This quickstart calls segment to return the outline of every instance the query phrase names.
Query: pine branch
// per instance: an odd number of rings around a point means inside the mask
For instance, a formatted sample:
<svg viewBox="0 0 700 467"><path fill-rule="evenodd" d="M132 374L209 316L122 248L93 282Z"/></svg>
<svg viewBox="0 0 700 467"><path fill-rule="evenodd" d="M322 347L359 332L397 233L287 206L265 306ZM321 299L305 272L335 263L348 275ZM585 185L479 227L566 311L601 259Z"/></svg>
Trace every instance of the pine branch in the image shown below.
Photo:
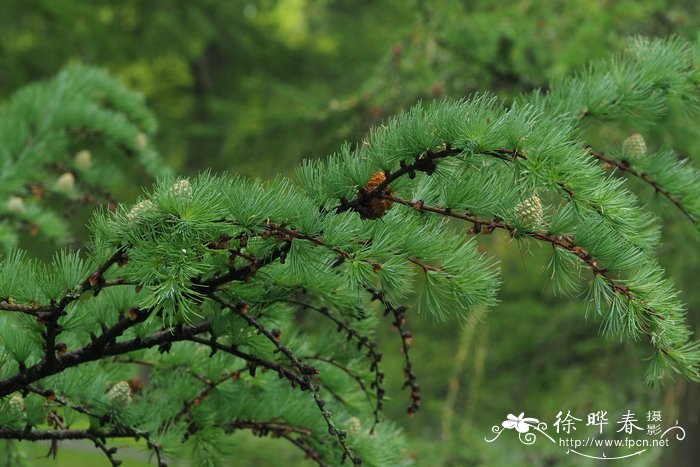
<svg viewBox="0 0 700 467"><path fill-rule="evenodd" d="M50 402L54 402L62 406L96 419L106 421L103 416L93 412L87 407L78 404L74 404L71 402L58 397L54 391L50 389L44 389L40 387L31 386L27 386L28 391L45 397Z"/></svg>
<svg viewBox="0 0 700 467"><path fill-rule="evenodd" d="M307 457L315 462L322 467L327 466L318 453L310 446L305 442L304 438L311 436L311 431L305 428L299 428L274 420L262 422L254 421L234 421L227 425L225 430L227 433L232 432L238 429L250 429L254 435L279 437L287 440L305 453ZM290 436L297 433L298 437Z"/></svg>
<svg viewBox="0 0 700 467"><path fill-rule="evenodd" d="M21 304L5 301L0 301L0 310L13 311L35 316L47 325L47 335L49 325L53 328L51 331L55 339L57 321L70 303L78 299L82 293L91 290L96 294L104 287L128 284L128 282L121 280L106 282L103 276L111 266L125 259L127 247L123 246L116 249L115 253L111 256L93 272L79 284L75 287L67 291L67 293L57 301L47 305L37 304ZM47 355L51 352L47 351Z"/></svg>
<svg viewBox="0 0 700 467"><path fill-rule="evenodd" d="M308 241L315 245L319 246L339 255L343 260L348 259L352 259L368 265L375 271L381 269L381 264L367 260L358 258L354 255L340 248L330 246L329 244L319 237L306 234L293 229L286 228L282 225L267 224L267 226L270 231L279 233L288 236L289 239L295 239Z"/></svg>
<svg viewBox="0 0 700 467"><path fill-rule="evenodd" d="M111 404L126 381L104 388L89 385L88 406L68 400L73 388L61 378L47 378L94 361L69 375L76 385L119 375L121 362L154 366L153 395L164 389L180 389L172 373L187 372L195 387L178 401L158 401L146 426L160 427L163 438L183 428L206 443L238 428L288 440L321 466L330 449L357 464L377 448L377 459L398 459L399 443L384 435L392 431L379 424L384 396L380 357L369 327L375 321L355 322L348 316L378 299L400 335L411 414L419 408L422 397L409 353L413 335L406 329L406 307L397 305L410 293L417 267L423 270L418 302L440 316L494 303L499 279L486 258L447 221L407 213L395 205L472 223L471 234L499 231L553 246L553 267L576 285L581 265L591 270L590 300L605 317L606 328L622 336L649 336L655 349L648 379L660 379L668 367L692 379L699 379L700 343L688 343L692 331L683 321L685 309L652 254L658 241L657 228L619 179L608 178L579 140L580 119L590 116L611 120L631 117L650 122L664 114L673 95L689 108L698 107L696 68L690 49L680 41L636 41L631 56L603 64L510 106L490 94L414 107L375 129L355 148L346 145L326 162L307 162L299 170L298 184L282 178L270 183L206 174L194 179L163 180L136 205L97 213L90 225L97 250L111 244L117 251L89 275L78 253L59 253L50 266L11 252L0 268L1 310L9 312L0 351L20 368L0 382L0 397L12 394L17 407L28 392L46 397L51 430L6 430L6 437L31 436L59 441L63 435L91 439L115 465L114 451L98 433L146 433L119 423L130 416L128 402L117 408ZM102 75L78 67L43 85L23 91L2 107L0 127L22 129L8 146L25 164L11 165L22 180L8 180L3 193L11 197L0 213L0 246L16 244L21 227L60 240L69 227L41 199L76 201L74 182L100 196L86 181L95 179L84 153L71 164L66 153L87 137L114 146L148 166L154 153L146 147L155 125L139 99ZM276 372L283 384L257 386L265 397L277 400L275 391L308 390L317 407L286 408L277 416L231 413L204 429L198 416L227 394L223 385L246 369L253 378L258 370ZM700 216L696 187L700 174L663 150L651 158L622 161L598 152L593 157L648 184L695 222ZM316 311L338 328L323 340L305 339L302 354L283 340L281 331L267 326L268 320L286 319L292 305ZM353 413L345 389L361 390L375 410L371 436L359 432L356 446L334 423ZM67 430L60 415L60 407L116 426L110 430ZM318 408L334 444L328 446L309 429L289 425L286 414L313 417ZM548 228L539 194L553 195L562 202ZM205 368L194 364L192 349L226 353ZM56 177L61 194L40 178ZM340 412L332 419L321 394ZM127 264L120 274L110 274L113 264ZM160 460L161 447L145 438ZM313 348L318 343L328 343L327 353ZM43 98L50 113L37 112ZM300 288L311 298L296 301ZM360 369L370 359L370 374ZM327 371L321 379L315 362ZM107 414L98 413L104 401Z"/></svg>
<svg viewBox="0 0 700 467"><path fill-rule="evenodd" d="M610 271L599 265L598 260L591 256L589 252L574 243L573 239L566 236L553 236L547 233L532 231L520 231L498 219L489 220L480 218L467 214L456 213L449 209L425 205L422 201L411 201L389 195L384 195L387 200L421 211L472 222L475 226L469 233L482 233L487 234L496 229L505 230L514 236L518 235L527 237L551 244L555 248L560 248L572 253L590 268L594 275L602 277L613 292L621 295L633 302L637 302L645 313L652 315L664 321L665 317L647 306L645 302L635 295L631 289L614 278ZM642 322L643 330L651 336L651 329L646 322ZM652 338L652 342L661 351L667 354L668 350L657 346Z"/></svg>
<svg viewBox="0 0 700 467"><path fill-rule="evenodd" d="M243 307L229 303L211 292L210 297L235 313L268 339L276 348L280 352L286 356L294 367L299 371L306 387L310 390L315 402L325 421L328 427L329 434L336 437L339 444L343 451L342 464L346 458L352 459L353 465L361 465L362 460L353 454L346 442L346 438L347 434L343 431L338 429L332 421L330 412L324 409L325 401L319 396L319 388L310 379L311 376L319 373L317 369L302 362L291 350L281 343L279 338L253 317L245 311L243 311Z"/></svg>
<svg viewBox="0 0 700 467"><path fill-rule="evenodd" d="M232 304L212 293L210 297L224 307L234 312L251 326L255 328L258 333L263 335L276 347L277 351L285 355L290 361L293 366L303 375L313 375L318 374L318 370L311 366L305 364L298 359L294 353L281 342L279 337L260 323L253 317L248 314L248 305L244 303Z"/></svg>
<svg viewBox="0 0 700 467"><path fill-rule="evenodd" d="M386 300L381 291L371 289L367 289L372 295L372 299L380 301L385 308L384 315L391 313L394 319L392 325L398 332L401 340L402 352L404 359L404 376L406 379L401 389L410 388L410 397L411 403L406 411L409 416L413 416L420 408L422 401L421 391L420 386L417 381L417 377L413 369L413 364L410 358L409 349L413 341L413 337L410 331L405 328L405 315L408 308L406 306L394 307Z"/></svg>
<svg viewBox="0 0 700 467"><path fill-rule="evenodd" d="M186 340L207 346L214 351L221 351L240 358L250 363L249 368L250 374L254 376L258 367L266 368L277 373L282 378L284 378L291 382L293 388L298 387L303 390L307 390L307 384L302 377L294 371L276 362L263 359L252 354L246 353L240 350L235 346L227 346L217 342L215 337L206 339L196 335L192 335L185 339Z"/></svg>
<svg viewBox="0 0 700 467"><path fill-rule="evenodd" d="M4 301L0 301L0 310L7 311L11 311L33 316L37 316L43 312L44 308L36 305L28 304L24 304L12 303L2 300Z"/></svg>
<svg viewBox="0 0 700 467"><path fill-rule="evenodd" d="M367 400L369 404L373 405L371 399L370 394L363 379L347 366L331 358L326 358L319 354L307 355L299 357L305 360L313 360L329 364L340 370L356 382L362 392L367 396Z"/></svg>
<svg viewBox="0 0 700 467"><path fill-rule="evenodd" d="M6 439L30 441L34 442L46 440L56 441L65 440L80 440L87 439L93 442L97 448L103 452L112 466L117 467L121 465L121 461L117 460L114 456L117 452L117 448L109 448L104 440L118 438L148 438L148 434L144 432L129 430L117 429L106 431L102 431L90 429L83 430L73 429L43 430L34 430L30 431L22 430L0 429L0 439ZM160 452L156 449L159 465L159 467L167 467L167 464L162 461L160 456Z"/></svg>
<svg viewBox="0 0 700 467"><path fill-rule="evenodd" d="M294 438L286 433L281 433L279 436L287 440L293 444L305 453L307 458L312 460L321 467L327 467L328 465L322 459L318 453L306 442L304 438L298 437Z"/></svg>
<svg viewBox="0 0 700 467"><path fill-rule="evenodd" d="M258 258L250 257L250 263L246 266L236 269L231 269L226 273L206 281L200 283L194 282L195 288L204 291L217 288L227 283L235 281L244 281L254 275L256 271L262 267L270 264L279 259L283 258L286 253L289 249L289 242L271 252L263 258Z"/></svg>
<svg viewBox="0 0 700 467"><path fill-rule="evenodd" d="M618 169L631 175L639 179L650 186L658 193L665 197L669 201L693 223L696 224L698 220L683 206L682 202L675 198L669 191L665 189L654 180L650 176L631 167L628 162L615 159L600 152L591 150L590 154L597 159L604 162L604 168L611 170Z"/></svg>
<svg viewBox="0 0 700 467"><path fill-rule="evenodd" d="M216 389L220 385L228 381L237 380L244 371L249 370L251 364L247 363L245 367L239 370L228 372L217 380L211 380L202 375L195 374L197 378L205 384L205 387L193 398L184 402L182 408L172 417L172 421L176 422L184 416L191 416L191 409L196 406L202 404L212 391Z"/></svg>
<svg viewBox="0 0 700 467"><path fill-rule="evenodd" d="M270 433L274 433L276 435L283 434L298 434L304 436L311 436L312 432L308 428L296 427L280 421L278 420L262 421L236 420L226 424L226 432L232 432L238 429L250 429L256 434L260 434L264 436Z"/></svg>
<svg viewBox="0 0 700 467"><path fill-rule="evenodd" d="M30 431L22 430L0 429L0 439L12 439L32 441L51 440L91 439L94 437L106 439L109 438L133 438L142 437L144 433L117 429L107 431L70 429L56 430L34 430Z"/></svg>
<svg viewBox="0 0 700 467"><path fill-rule="evenodd" d="M206 322L190 326L176 326L156 333L144 338L137 338L120 342L113 341L129 328L146 319L148 312L139 313L137 320L126 318L120 321L86 346L58 357L53 365L48 365L45 360L30 367L19 373L4 380L0 381L0 397L3 397L28 385L67 369L89 362L99 360L105 357L120 355L134 351L190 339L199 334L210 331L210 325Z"/></svg>
<svg viewBox="0 0 700 467"><path fill-rule="evenodd" d="M108 448L107 443L103 441L98 437L94 436L87 438L92 440L96 447L102 451L110 462L112 466L116 467L120 466L122 462L114 457L117 452L117 447Z"/></svg>
<svg viewBox="0 0 700 467"><path fill-rule="evenodd" d="M27 386L28 391L45 397L49 402L53 402L70 409L98 420L102 423L112 422L112 416L108 413L102 415L92 412L89 408L63 399L57 396L54 390L37 387ZM167 467L167 465L162 459L161 449L159 445L155 443L148 432L126 427L120 422L118 425L120 431L126 431L135 438L146 438L148 448L153 450L156 455L159 467ZM105 437L96 436L99 442L95 442L96 446L104 452L114 454L117 450L106 450L106 446L104 442ZM108 455L111 461L112 457ZM66 429L62 425L61 428Z"/></svg>
<svg viewBox="0 0 700 467"><path fill-rule="evenodd" d="M367 356L371 358L371 363L370 370L374 375L374 380L371 386L375 390L376 403L374 409L374 421L370 433L374 432L376 424L380 422L380 416L383 406L385 391L383 385L384 377L384 373L379 370L379 365L382 359L382 354L378 350L376 342L363 335L344 322L333 315L327 307L318 307L296 300L287 300L288 302L317 312L328 318L337 326L338 332L342 331L346 333L348 340L356 339L358 342L358 350L364 346L367 350ZM367 392L361 380L357 381L365 393ZM318 355L315 359L321 359ZM327 360L322 360L330 363L332 362Z"/></svg>
<svg viewBox="0 0 700 467"><path fill-rule="evenodd" d="M163 362L152 362L141 359L128 357L117 357L110 360L113 363L120 363L140 365L151 369L156 368L163 370L187 370L188 374L197 379L206 385L210 384L212 380L201 374L190 369L190 365L185 364L179 365L166 366Z"/></svg>
<svg viewBox="0 0 700 467"><path fill-rule="evenodd" d="M337 213L349 211L358 211L362 216L367 216L370 210L370 204L372 200L380 199L392 182L407 174L411 178L415 178L417 172L423 172L430 175L437 169L437 160L463 153L464 149L453 148L448 144L444 149L434 152L429 150L422 154L417 155L412 163L408 164L402 161L399 169L394 172L384 171L385 179L374 188L369 191L363 187L360 188L355 198L351 200L342 199L341 204L332 209Z"/></svg>
<svg viewBox="0 0 700 467"><path fill-rule="evenodd" d="M77 200L63 193L49 189L41 183L35 183L28 187L30 192L22 195L26 196L32 195L38 199L42 199L46 198L66 202L95 203L97 206L106 205L111 212L117 207L118 202L111 193L99 185L88 182L74 169L59 162L52 162L49 166L58 176L70 172L75 179L77 185L81 186L88 190L81 198Z"/></svg>

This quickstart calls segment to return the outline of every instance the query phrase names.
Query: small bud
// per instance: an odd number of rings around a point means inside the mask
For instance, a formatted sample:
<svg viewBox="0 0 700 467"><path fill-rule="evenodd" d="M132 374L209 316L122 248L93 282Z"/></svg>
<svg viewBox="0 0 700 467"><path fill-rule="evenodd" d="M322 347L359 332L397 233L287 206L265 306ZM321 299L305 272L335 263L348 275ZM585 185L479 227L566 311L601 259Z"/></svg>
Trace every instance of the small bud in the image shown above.
<svg viewBox="0 0 700 467"><path fill-rule="evenodd" d="M7 209L11 212L19 213L24 211L25 207L23 198L16 196L12 196L14 197L10 197L7 203Z"/></svg>
<svg viewBox="0 0 700 467"><path fill-rule="evenodd" d="M96 271L95 270L90 276L88 280L89 285L94 288L100 286L103 282L104 284L104 279L100 273Z"/></svg>
<svg viewBox="0 0 700 467"><path fill-rule="evenodd" d="M630 136L624 140L622 147L623 157L630 162L638 161L646 155L647 149L645 140L639 132L630 133Z"/></svg>
<svg viewBox="0 0 700 467"><path fill-rule="evenodd" d="M170 193L175 196L189 202L192 200L193 194L193 190L189 180L185 179L179 179L170 189Z"/></svg>
<svg viewBox="0 0 700 467"><path fill-rule="evenodd" d="M91 165L91 155L90 151L86 150L81 150L75 155L74 159L74 163L77 168L83 170L87 170Z"/></svg>
<svg viewBox="0 0 700 467"><path fill-rule="evenodd" d="M536 194L530 198L522 202L515 207L515 214L517 217L519 222L525 226L530 227L537 227L543 224L543 206L540 199Z"/></svg>
<svg viewBox="0 0 700 467"><path fill-rule="evenodd" d="M74 190L75 186L75 176L70 172L66 172L57 179L56 183L56 187L57 191L68 194Z"/></svg>
<svg viewBox="0 0 700 467"><path fill-rule="evenodd" d="M148 141L147 136L143 133L139 133L135 136L134 140L134 144L139 150L143 150L147 147Z"/></svg>
<svg viewBox="0 0 700 467"><path fill-rule="evenodd" d="M361 430L361 422L359 418L357 417L352 417L346 422L347 431L351 433L359 433Z"/></svg>
<svg viewBox="0 0 700 467"><path fill-rule="evenodd" d="M143 200L134 206L130 211L127 216L130 224L136 223L140 221L144 216L156 209L155 204L150 200Z"/></svg>
<svg viewBox="0 0 700 467"><path fill-rule="evenodd" d="M127 381L131 390L132 395L133 394L140 394L142 391L144 387L144 383L139 378L135 377Z"/></svg>
<svg viewBox="0 0 700 467"><path fill-rule="evenodd" d="M131 388L128 381L120 381L113 386L107 393L107 399L110 404L115 407L128 405L132 401Z"/></svg>
<svg viewBox="0 0 700 467"><path fill-rule="evenodd" d="M8 403L8 407L9 411L14 417L18 418L23 416L25 408L24 400L22 396L18 394L14 394L9 400Z"/></svg>
<svg viewBox="0 0 700 467"><path fill-rule="evenodd" d="M31 190L33 195L35 199L40 200L43 198L44 192L44 186L40 184L35 184L31 186Z"/></svg>
<svg viewBox="0 0 700 467"><path fill-rule="evenodd" d="M127 312L128 318L132 321L134 321L139 318L140 310L140 308L136 307L131 307Z"/></svg>

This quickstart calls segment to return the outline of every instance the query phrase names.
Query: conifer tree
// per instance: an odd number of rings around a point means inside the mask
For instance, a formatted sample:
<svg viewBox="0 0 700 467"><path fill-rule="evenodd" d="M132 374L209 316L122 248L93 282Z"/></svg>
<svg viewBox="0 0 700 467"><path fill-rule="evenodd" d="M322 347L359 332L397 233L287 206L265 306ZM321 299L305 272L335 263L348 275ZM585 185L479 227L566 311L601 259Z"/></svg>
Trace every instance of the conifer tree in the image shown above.
<svg viewBox="0 0 700 467"><path fill-rule="evenodd" d="M383 418L384 372L374 333L385 315L399 332L411 415L421 407L421 391L409 357L413 338L407 326L416 314L442 321L461 319L473 308L494 306L500 281L495 259L477 249L476 237L501 230L519 242L549 245L553 283L562 292L581 293L608 335L649 341L651 355L646 380L653 384L676 374L698 382L700 349L684 319L685 306L654 255L663 228L611 169L641 180L695 224L700 214L698 173L670 149L657 149L639 133L602 151L584 141L587 121L634 121L641 128L649 128L675 106L696 114L699 104L698 46L675 40L632 39L625 54L590 66L584 72L508 103L488 94L416 106L374 129L357 146L346 145L326 159L304 161L294 179L250 180L239 176L204 173L194 178L175 178L164 169L149 142L156 125L140 97L100 70L72 65L53 79L19 90L0 111L2 173L0 219L0 398L0 438L18 441L84 439L93 442L115 466L119 463L113 439L137 438L153 452L157 465L166 465L168 457L187 449L197 465L216 465L230 452L226 437L240 429L290 442L318 465L409 465L399 428ZM72 202L99 195L108 202L90 218L90 240L84 249L61 248L48 263L17 249L43 235L60 244L69 240L68 226L60 214ZM132 206L112 202L107 184L139 166L159 177L157 183ZM15 444L8 444L4 455L16 457ZM320 324L311 330L300 324L310 319Z"/></svg>

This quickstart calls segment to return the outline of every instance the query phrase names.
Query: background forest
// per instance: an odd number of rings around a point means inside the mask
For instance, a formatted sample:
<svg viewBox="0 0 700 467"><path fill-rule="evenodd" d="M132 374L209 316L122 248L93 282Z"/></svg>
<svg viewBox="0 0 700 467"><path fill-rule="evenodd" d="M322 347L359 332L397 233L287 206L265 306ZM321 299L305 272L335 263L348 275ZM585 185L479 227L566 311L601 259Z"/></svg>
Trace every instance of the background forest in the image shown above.
<svg viewBox="0 0 700 467"><path fill-rule="evenodd" d="M420 100L464 96L489 89L504 98L537 88L623 47L630 35L664 37L675 34L693 41L699 37L700 5L695 1L633 0L385 1L327 0L192 0L185 2L122 0L0 0L0 100L24 84L51 76L73 60L103 67L143 94L161 123L155 145L177 174L192 175L206 169L270 178L280 172L289 176L302 158L322 157L336 150L345 141L358 142L369 127ZM407 393L401 391L401 355L388 318L380 335L386 358L388 388L387 415L404 427L416 465L572 465L572 458L546 446L524 447L513 437L489 445L482 440L509 413L525 412L551 423L559 410L582 414L601 409L616 415L625 411L663 410L666 425L677 419L687 432L686 442L650 452L624 465L698 465L700 446L690 441L700 437L700 387L681 379L654 390L643 384L647 348L599 337L599 325L578 298L557 296L549 281L543 249L506 248L511 239L497 234L479 239L500 257L505 282L499 296L501 303L488 313L474 313L459 326L412 318L414 368L423 389L424 406L414 417L406 418ZM684 296L691 323L700 331L700 291L696 285L699 268L700 239L693 224L653 193L638 186L637 194L663 217L665 240L659 252L662 263ZM669 146L700 165L700 124L674 113L644 135L650 148ZM238 450L235 465L302 465L298 454L272 440L241 433L233 438ZM56 461L37 458L36 465L96 465L103 460L87 446L65 443ZM152 180L126 179L113 196L130 204ZM630 131L645 129L592 123L591 130L622 142ZM48 254L48 246L26 241L24 245L39 256ZM124 465L146 465L147 459L134 452ZM79 226L87 218L88 206L73 217ZM29 455L42 456L49 446L34 446Z"/></svg>

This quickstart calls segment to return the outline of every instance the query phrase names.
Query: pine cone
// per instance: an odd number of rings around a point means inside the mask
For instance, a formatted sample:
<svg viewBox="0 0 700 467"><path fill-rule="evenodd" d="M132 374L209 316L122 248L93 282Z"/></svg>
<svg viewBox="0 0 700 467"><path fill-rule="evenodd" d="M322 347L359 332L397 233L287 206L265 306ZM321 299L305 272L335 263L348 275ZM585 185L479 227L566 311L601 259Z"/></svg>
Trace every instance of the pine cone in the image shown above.
<svg viewBox="0 0 700 467"><path fill-rule="evenodd" d="M519 203L515 208L515 213L519 222L525 226L532 227L536 227L542 225L544 212L542 203L540 199L536 194L530 198Z"/></svg>
<svg viewBox="0 0 700 467"><path fill-rule="evenodd" d="M130 211L127 216L130 224L136 223L140 221L143 216L152 211L156 209L155 204L150 200L143 200L134 206Z"/></svg>
<svg viewBox="0 0 700 467"><path fill-rule="evenodd" d="M19 213L23 212L25 209L25 204L23 198L17 196L13 196L8 200L7 204L7 208L10 212Z"/></svg>
<svg viewBox="0 0 700 467"><path fill-rule="evenodd" d="M362 428L361 426L361 422L359 418L353 416L348 419L346 423L346 428L349 433L360 433Z"/></svg>
<svg viewBox="0 0 700 467"><path fill-rule="evenodd" d="M18 418L23 416L25 408L24 400L22 396L18 394L15 394L9 399L8 404L8 410L14 417Z"/></svg>
<svg viewBox="0 0 700 467"><path fill-rule="evenodd" d="M132 399L131 391L131 387L127 381L120 381L113 386L107 393L107 399L111 406L124 406L130 404Z"/></svg>
<svg viewBox="0 0 700 467"><path fill-rule="evenodd" d="M143 133L139 133L135 136L134 141L134 143L136 147L140 150L144 150L148 144L148 140L147 136Z"/></svg>
<svg viewBox="0 0 700 467"><path fill-rule="evenodd" d="M377 219L383 217L389 209L393 208L393 202L385 199L371 198L362 204L363 209L359 211L362 218L369 219ZM382 170L373 174L365 185L364 187L369 193L386 180L386 175ZM391 194L390 187L387 186L384 191L386 193Z"/></svg>
<svg viewBox="0 0 700 467"><path fill-rule="evenodd" d="M70 172L66 172L57 179L56 183L56 187L57 191L68 194L74 190L75 186L75 176Z"/></svg>
<svg viewBox="0 0 700 467"><path fill-rule="evenodd" d="M81 150L75 155L74 160L75 166L80 169L84 170L88 169L91 165L91 155L90 151L86 150Z"/></svg>
<svg viewBox="0 0 700 467"><path fill-rule="evenodd" d="M189 203L192 199L193 195L193 190L189 180L185 179L179 179L170 189L170 193L177 197L185 200Z"/></svg>
<svg viewBox="0 0 700 467"><path fill-rule="evenodd" d="M645 140L640 133L635 132L623 141L622 147L623 157L625 157L627 161L631 162L638 161L646 155L647 149Z"/></svg>

